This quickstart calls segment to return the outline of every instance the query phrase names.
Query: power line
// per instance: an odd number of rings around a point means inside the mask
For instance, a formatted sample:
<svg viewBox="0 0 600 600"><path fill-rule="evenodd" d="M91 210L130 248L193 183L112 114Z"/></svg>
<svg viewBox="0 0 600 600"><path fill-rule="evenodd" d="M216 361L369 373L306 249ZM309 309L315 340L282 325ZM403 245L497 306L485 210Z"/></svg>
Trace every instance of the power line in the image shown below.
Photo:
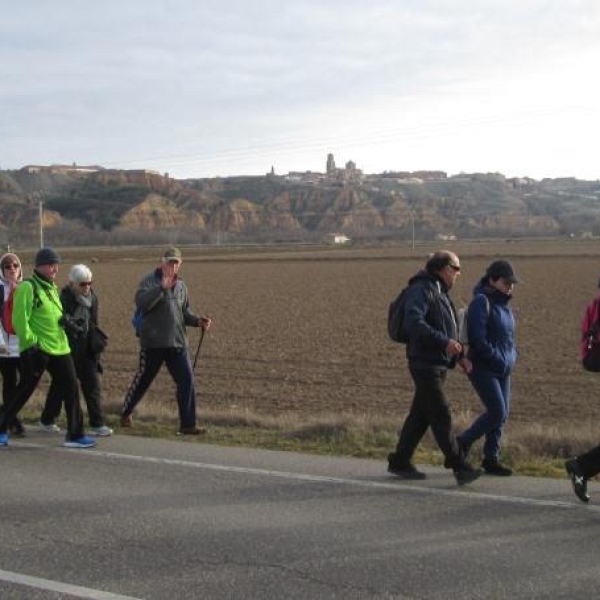
<svg viewBox="0 0 600 600"><path fill-rule="evenodd" d="M475 118L463 118L445 122L372 131L358 137L354 134L323 137L318 140L286 140L275 142L265 142L239 147L225 148L216 151L211 150L190 154L166 154L121 161L121 165L134 164L145 164L157 161L168 161L170 167L185 166L231 160L241 160L280 153L291 153L303 150L319 150L352 145L360 146L381 145L398 141L408 142L463 131L468 128L478 125L500 124L508 122L513 123L520 120L528 120L534 117L547 116L557 111L550 109L534 109L508 115L491 115Z"/></svg>

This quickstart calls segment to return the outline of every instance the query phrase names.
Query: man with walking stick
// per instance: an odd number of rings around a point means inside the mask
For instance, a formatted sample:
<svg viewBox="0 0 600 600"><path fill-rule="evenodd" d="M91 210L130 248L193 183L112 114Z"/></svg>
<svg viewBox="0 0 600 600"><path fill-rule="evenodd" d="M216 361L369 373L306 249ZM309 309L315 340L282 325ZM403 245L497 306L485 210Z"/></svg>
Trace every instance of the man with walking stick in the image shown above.
<svg viewBox="0 0 600 600"><path fill-rule="evenodd" d="M204 332L210 328L211 320L208 316L198 317L190 311L190 302L187 287L178 274L182 263L182 255L178 248L170 247L164 254L158 267L141 280L135 298L136 307L141 316L139 365L125 397L121 417L121 426L126 427L133 427L132 413L135 407L141 400L164 362L176 385L176 393L180 422L179 433L185 435L196 435L205 433L205 429L196 426L196 418L194 376L187 345L186 326L202 328L200 342L194 363L195 367Z"/></svg>

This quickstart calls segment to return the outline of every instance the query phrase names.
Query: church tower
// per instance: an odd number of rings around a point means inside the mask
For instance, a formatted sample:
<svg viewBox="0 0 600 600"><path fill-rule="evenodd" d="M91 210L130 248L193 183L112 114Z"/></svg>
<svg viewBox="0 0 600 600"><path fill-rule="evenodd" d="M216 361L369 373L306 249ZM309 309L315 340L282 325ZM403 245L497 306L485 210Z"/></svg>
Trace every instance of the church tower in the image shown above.
<svg viewBox="0 0 600 600"><path fill-rule="evenodd" d="M335 171L336 169L333 153L329 153L327 157L327 162L326 171L327 173L331 173Z"/></svg>

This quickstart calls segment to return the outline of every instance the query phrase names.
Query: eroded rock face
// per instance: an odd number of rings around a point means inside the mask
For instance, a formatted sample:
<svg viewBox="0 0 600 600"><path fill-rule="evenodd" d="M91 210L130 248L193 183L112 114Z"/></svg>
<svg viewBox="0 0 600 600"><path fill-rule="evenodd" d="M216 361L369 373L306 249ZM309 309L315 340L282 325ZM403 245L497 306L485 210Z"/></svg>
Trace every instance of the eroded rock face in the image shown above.
<svg viewBox="0 0 600 600"><path fill-rule="evenodd" d="M160 195L151 193L139 204L125 213L121 219L119 226L132 229L152 231L158 229L185 228L198 228L203 229L205 225L204 216L196 211L182 210L171 200Z"/></svg>
<svg viewBox="0 0 600 600"><path fill-rule="evenodd" d="M460 236L513 235L551 235L581 229L600 232L600 183L573 180L511 181L484 175L432 179L375 177L355 182L312 181L309 185L271 176L176 180L162 174L143 170L125 171L101 169L92 173L71 172L0 171L0 228L30 231L38 226L38 202L44 203L44 227L62 227L65 232L74 227L110 231L155 232L180 229L250 235L260 233L320 234L341 231L352 237L385 234L408 235L414 227L418 235L456 234Z"/></svg>

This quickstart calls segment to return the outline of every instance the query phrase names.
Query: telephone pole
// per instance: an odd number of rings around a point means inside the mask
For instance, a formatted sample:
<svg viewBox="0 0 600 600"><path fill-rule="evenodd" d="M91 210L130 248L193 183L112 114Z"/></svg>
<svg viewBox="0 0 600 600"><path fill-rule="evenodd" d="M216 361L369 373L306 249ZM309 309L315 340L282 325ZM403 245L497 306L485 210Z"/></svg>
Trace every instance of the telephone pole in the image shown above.
<svg viewBox="0 0 600 600"><path fill-rule="evenodd" d="M43 203L41 200L39 203L39 246L40 248L44 247L43 232Z"/></svg>

